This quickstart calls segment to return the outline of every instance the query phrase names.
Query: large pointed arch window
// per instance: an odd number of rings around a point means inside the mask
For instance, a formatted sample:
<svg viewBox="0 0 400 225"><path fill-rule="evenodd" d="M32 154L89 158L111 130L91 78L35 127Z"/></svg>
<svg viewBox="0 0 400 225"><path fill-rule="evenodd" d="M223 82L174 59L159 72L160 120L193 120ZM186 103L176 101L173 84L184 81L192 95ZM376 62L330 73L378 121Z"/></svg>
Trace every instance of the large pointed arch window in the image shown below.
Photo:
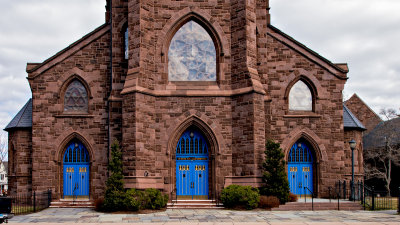
<svg viewBox="0 0 400 225"><path fill-rule="evenodd" d="M200 25L194 21L189 21L180 28L175 34L171 41L168 52L168 76L170 81L216 81L216 51L214 43L207 31Z"/></svg>
<svg viewBox="0 0 400 225"><path fill-rule="evenodd" d="M294 84L289 93L289 110L298 111L312 111L313 109L313 98L312 93L309 87L301 80Z"/></svg>
<svg viewBox="0 0 400 225"><path fill-rule="evenodd" d="M64 96L64 111L67 112L88 112L88 96L87 91L85 87L79 80L75 79L74 79L69 85L66 90Z"/></svg>

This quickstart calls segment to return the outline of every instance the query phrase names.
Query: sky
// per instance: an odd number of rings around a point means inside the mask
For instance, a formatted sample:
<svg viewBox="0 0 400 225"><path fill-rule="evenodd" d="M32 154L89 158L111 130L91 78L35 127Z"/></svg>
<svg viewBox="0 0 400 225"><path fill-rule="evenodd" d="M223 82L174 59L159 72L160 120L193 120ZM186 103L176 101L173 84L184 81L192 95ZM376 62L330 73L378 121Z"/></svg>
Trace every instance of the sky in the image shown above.
<svg viewBox="0 0 400 225"><path fill-rule="evenodd" d="M355 92L378 114L381 108L400 108L400 0L270 0L272 24L308 47L334 63L348 63L350 70L344 92L344 97L349 98ZM0 126L1 130L6 126L32 95L27 81L26 62L42 62L75 41L104 23L105 0L0 0L1 5L0 12Z"/></svg>

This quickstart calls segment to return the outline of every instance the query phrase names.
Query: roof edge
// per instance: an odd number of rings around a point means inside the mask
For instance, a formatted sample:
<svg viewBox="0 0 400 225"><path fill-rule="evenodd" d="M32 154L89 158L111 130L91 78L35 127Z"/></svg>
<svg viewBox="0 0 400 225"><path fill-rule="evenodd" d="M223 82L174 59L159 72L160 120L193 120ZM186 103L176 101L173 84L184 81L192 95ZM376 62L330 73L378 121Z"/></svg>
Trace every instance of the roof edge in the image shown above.
<svg viewBox="0 0 400 225"><path fill-rule="evenodd" d="M13 130L13 129L30 128L32 127L32 115L25 115L27 112L31 114L32 114L32 98L30 98L24 106L18 112L14 117L3 130L8 131L6 132ZM31 121L30 122L29 124L20 124L20 123L24 116L31 116L27 118ZM31 107L31 109L27 108L30 107Z"/></svg>
<svg viewBox="0 0 400 225"><path fill-rule="evenodd" d="M338 71L342 73L343 73L347 74L349 71L347 64L348 63L334 63L327 59L298 41L289 35L285 33L276 27L270 24L268 24L268 27L279 34L293 42L293 43L297 45L308 52L309 53L326 63ZM347 77L339 77L341 78L348 79Z"/></svg>
<svg viewBox="0 0 400 225"><path fill-rule="evenodd" d="M41 63L27 63L26 71L27 73L31 73L36 71L40 68L58 57L64 53L78 45L92 36L109 25L109 23L105 23L103 24L81 38L71 44L65 48L58 52L54 55L50 57Z"/></svg>

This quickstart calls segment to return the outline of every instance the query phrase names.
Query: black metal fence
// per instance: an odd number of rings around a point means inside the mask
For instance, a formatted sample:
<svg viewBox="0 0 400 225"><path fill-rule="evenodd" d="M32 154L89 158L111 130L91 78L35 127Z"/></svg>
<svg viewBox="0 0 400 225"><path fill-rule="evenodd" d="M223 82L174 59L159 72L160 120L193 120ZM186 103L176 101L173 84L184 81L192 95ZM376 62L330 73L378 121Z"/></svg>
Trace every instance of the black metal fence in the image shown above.
<svg viewBox="0 0 400 225"><path fill-rule="evenodd" d="M378 191L373 188L375 187L370 187L366 185L362 182L355 182L353 186L352 181L337 181L333 190L329 189L330 197L332 192L334 198L341 199L345 200L358 201L362 204L365 210L398 210L400 213L400 195L397 197L390 196L386 191Z"/></svg>
<svg viewBox="0 0 400 225"><path fill-rule="evenodd" d="M51 202L51 197L52 193L51 190L47 190L49 191L37 192L33 192L32 194L28 194L24 193L21 194L6 196L12 199L12 213L16 215L24 214L38 211L49 207Z"/></svg>

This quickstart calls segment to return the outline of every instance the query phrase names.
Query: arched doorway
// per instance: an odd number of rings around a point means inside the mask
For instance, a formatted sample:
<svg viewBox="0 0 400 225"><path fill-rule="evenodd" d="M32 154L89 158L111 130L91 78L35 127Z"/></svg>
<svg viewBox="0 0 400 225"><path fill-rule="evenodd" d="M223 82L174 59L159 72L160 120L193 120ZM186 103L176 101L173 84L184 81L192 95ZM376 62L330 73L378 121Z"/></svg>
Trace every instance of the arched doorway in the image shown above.
<svg viewBox="0 0 400 225"><path fill-rule="evenodd" d="M186 130L179 139L176 148L176 179L177 199L209 199L209 187L208 183L209 169L209 152L207 140L205 139L203 134L198 130L192 127Z"/></svg>
<svg viewBox="0 0 400 225"><path fill-rule="evenodd" d="M293 194L300 195L310 195L313 191L313 167L314 157L309 144L305 141L299 139L291 148L288 157L288 178L289 182L290 190Z"/></svg>
<svg viewBox="0 0 400 225"><path fill-rule="evenodd" d="M67 146L63 156L63 192L64 198L89 198L89 163L89 156L88 152L86 148L81 142L77 140L72 140Z"/></svg>

